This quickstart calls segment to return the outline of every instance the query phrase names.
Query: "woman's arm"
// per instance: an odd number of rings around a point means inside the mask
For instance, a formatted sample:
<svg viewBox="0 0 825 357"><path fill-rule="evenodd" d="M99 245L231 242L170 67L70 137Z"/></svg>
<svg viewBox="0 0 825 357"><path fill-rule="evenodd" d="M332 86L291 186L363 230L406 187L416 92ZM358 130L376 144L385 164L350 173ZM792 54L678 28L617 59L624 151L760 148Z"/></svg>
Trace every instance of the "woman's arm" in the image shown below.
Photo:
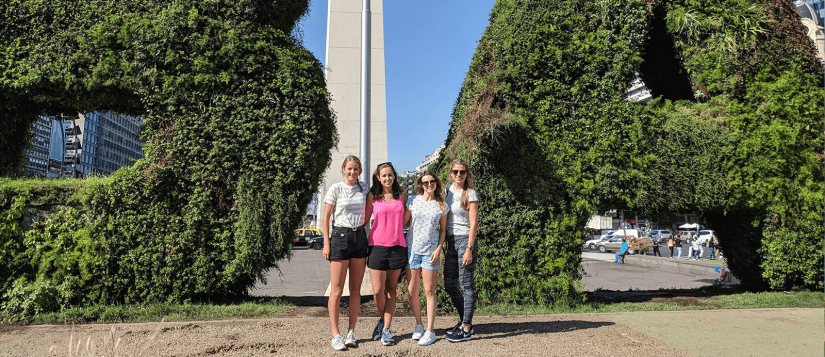
<svg viewBox="0 0 825 357"><path fill-rule="evenodd" d="M323 255L324 259L328 260L330 255L331 250L330 239L330 219L334 210L334 205L329 204L325 203L323 215L322 227L323 241Z"/></svg>
<svg viewBox="0 0 825 357"><path fill-rule="evenodd" d="M468 247L473 246L474 248L475 244L477 231L478 217L478 201L468 202L469 220ZM472 264L473 257L471 252L468 248L464 253L462 261L462 265L468 265Z"/></svg>
<svg viewBox="0 0 825 357"><path fill-rule="evenodd" d="M369 224L371 216L372 216L373 210L374 197L373 197L372 193L367 194L365 212L364 224L365 226Z"/></svg>
<svg viewBox="0 0 825 357"><path fill-rule="evenodd" d="M439 241L438 245L436 249L431 256L431 261L430 265L432 266L437 265L440 260L440 256L445 240L446 235L446 231L447 215L445 214L440 218L439 235Z"/></svg>

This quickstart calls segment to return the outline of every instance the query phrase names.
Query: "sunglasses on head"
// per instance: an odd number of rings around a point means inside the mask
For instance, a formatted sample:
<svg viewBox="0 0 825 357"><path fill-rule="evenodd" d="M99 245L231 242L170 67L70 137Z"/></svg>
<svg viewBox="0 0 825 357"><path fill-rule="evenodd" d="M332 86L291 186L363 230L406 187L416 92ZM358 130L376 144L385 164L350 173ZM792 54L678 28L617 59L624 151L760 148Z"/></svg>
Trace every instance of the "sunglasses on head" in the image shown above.
<svg viewBox="0 0 825 357"><path fill-rule="evenodd" d="M467 170L451 170L452 174L457 175L463 175L467 173Z"/></svg>
<svg viewBox="0 0 825 357"><path fill-rule="evenodd" d="M427 181L421 181L422 186L436 185L436 181L434 180L431 180Z"/></svg>
<svg viewBox="0 0 825 357"><path fill-rule="evenodd" d="M382 163L377 165L378 167L387 165L388 166L393 166L391 162L384 162L386 163Z"/></svg>

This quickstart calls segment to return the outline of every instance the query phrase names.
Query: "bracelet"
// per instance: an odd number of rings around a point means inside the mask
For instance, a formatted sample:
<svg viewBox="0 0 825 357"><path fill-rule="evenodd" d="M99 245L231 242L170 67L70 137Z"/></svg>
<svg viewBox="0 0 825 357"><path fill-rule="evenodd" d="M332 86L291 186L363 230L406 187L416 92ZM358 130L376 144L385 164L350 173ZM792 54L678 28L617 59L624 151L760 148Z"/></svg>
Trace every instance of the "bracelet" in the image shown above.
<svg viewBox="0 0 825 357"><path fill-rule="evenodd" d="M468 250L472 250L473 246L468 245L467 248Z"/></svg>

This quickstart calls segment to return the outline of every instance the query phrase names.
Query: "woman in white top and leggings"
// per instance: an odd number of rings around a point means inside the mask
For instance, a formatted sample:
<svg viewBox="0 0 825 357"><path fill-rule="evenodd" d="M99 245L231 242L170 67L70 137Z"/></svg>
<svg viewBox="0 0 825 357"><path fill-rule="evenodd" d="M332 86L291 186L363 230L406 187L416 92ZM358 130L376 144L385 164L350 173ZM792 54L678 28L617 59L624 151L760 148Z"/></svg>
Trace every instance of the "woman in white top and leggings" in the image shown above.
<svg viewBox="0 0 825 357"><path fill-rule="evenodd" d="M357 341L354 331L360 307L360 295L361 285L365 271L368 242L364 226L366 219L371 213L367 207L366 202L369 189L366 183L357 180L363 170L359 157L350 155L343 161L342 170L344 181L331 185L324 199L323 234L324 240L323 257L330 261L330 293L328 303L328 308L332 329L333 338L331 344L335 350L345 350L349 347L357 347ZM348 269L350 298L349 309L349 329L345 341L340 334L339 327L340 302ZM334 225L331 231L329 221L332 216Z"/></svg>
<svg viewBox="0 0 825 357"><path fill-rule="evenodd" d="M476 238L478 219L478 198L472 184L472 176L466 163L460 159L456 159L451 162L450 171L450 177L453 182L447 189L446 202L450 210L448 214L446 238L448 246L446 255L444 275L445 281L445 288L458 312L461 320L456 326L447 332L447 340L451 342L458 342L470 340L474 332L472 325L472 319L475 307L474 274L477 253Z"/></svg>

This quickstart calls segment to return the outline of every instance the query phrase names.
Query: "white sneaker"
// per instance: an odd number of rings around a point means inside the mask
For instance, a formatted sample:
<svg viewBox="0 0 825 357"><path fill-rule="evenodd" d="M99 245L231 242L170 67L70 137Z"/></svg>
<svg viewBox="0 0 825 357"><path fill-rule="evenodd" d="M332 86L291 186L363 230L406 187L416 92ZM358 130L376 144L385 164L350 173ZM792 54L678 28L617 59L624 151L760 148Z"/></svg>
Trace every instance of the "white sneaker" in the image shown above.
<svg viewBox="0 0 825 357"><path fill-rule="evenodd" d="M425 330L423 325L416 325L414 331L412 335L412 339L415 340L419 340L422 336L423 335Z"/></svg>
<svg viewBox="0 0 825 357"><path fill-rule="evenodd" d="M344 343L347 347L357 347L357 338L352 330L350 330L347 335L347 337Z"/></svg>
<svg viewBox="0 0 825 357"><path fill-rule="evenodd" d="M383 329L381 337L381 342L384 346L388 346L396 344L391 334L391 330L389 329Z"/></svg>
<svg viewBox="0 0 825 357"><path fill-rule="evenodd" d="M336 350L341 351L348 349L344 343L343 339L340 334L336 335L335 335L331 342L331 346Z"/></svg>
<svg viewBox="0 0 825 357"><path fill-rule="evenodd" d="M426 331L420 339L418 343L419 345L424 346L429 345L435 342L436 340L436 335L431 331Z"/></svg>

